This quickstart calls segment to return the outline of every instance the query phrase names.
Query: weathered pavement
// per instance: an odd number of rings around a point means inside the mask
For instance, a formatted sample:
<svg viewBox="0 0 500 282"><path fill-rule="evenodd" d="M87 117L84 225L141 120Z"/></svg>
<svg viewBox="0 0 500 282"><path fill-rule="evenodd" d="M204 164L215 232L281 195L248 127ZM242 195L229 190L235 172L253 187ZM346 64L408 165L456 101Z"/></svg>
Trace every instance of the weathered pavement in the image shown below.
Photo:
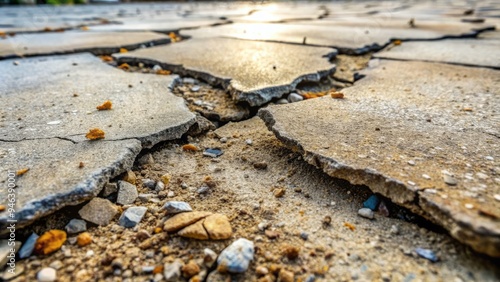
<svg viewBox="0 0 500 282"><path fill-rule="evenodd" d="M139 153L165 141L183 138L193 126L213 128L213 124L188 110L194 110L217 124L249 117L262 107L259 115L282 143L303 155L305 161L322 169L328 175L360 184L446 229L452 237L483 254L500 258L500 197L499 98L500 38L498 30L499 5L485 1L473 4L372 2L368 3L285 3L262 5L215 3L211 4L181 4L8 8L0 9L0 103L3 107L0 111L0 205L7 205L7 172L29 168L28 172L16 177L17 197L15 218L21 228L68 205L78 204L97 196L105 184L131 169ZM360 76L334 81L332 74L347 70L338 69L336 55L371 54L374 59ZM222 117L203 101L199 84L194 78L229 96L220 103L232 103L230 114ZM274 105L309 97L304 85L349 85L356 78L354 85L343 89L344 99L334 99L330 96L283 105ZM84 135L92 128L101 128L107 133L104 140L88 141ZM0 210L0 234L4 233L9 213ZM95 107L107 100L113 101L112 111L97 111ZM113 55L102 60L116 60L109 65L94 55ZM252 124L253 132L261 131L264 126ZM270 189L263 184L251 189ZM432 240L423 243L432 248ZM171 90L182 82L184 87Z"/></svg>

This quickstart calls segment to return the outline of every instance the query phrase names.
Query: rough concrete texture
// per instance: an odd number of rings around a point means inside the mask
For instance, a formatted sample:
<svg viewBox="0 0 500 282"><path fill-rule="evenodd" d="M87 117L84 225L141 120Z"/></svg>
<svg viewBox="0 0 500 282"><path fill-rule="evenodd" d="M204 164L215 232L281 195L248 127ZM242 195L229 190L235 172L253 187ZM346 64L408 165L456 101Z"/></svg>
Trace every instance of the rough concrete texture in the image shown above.
<svg viewBox="0 0 500 282"><path fill-rule="evenodd" d="M150 46L169 43L170 39L168 36L151 32L130 32L122 33L100 32L78 31L66 31L68 32L46 33L20 34L13 37L8 37L5 39L0 39L0 59L40 55L61 54L83 52L91 52L97 55L108 54L119 52L121 47L130 50L136 49L142 46Z"/></svg>
<svg viewBox="0 0 500 282"><path fill-rule="evenodd" d="M405 42L398 46L390 46L385 50L374 55L375 57L380 58L403 60L417 60L439 62L464 65L488 67L500 69L500 40L484 40L462 39L451 39L429 42ZM486 56L483 54L489 54Z"/></svg>
<svg viewBox="0 0 500 282"><path fill-rule="evenodd" d="M475 35L477 30L488 29L492 25L473 25L457 20L453 22L434 21L428 20L420 23L413 29L408 24L408 19L397 19L373 17L347 17L345 18L325 19L313 21L304 21L281 24L236 23L231 25L224 25L216 27L182 31L181 34L191 36L195 38L218 37L228 37L252 40L257 40L303 44L338 48L339 52L350 54L360 54L381 49L395 39L406 40L429 40L447 37L458 37Z"/></svg>
<svg viewBox="0 0 500 282"><path fill-rule="evenodd" d="M14 220L17 220L17 228L22 227L45 215L49 214L65 206L77 204L94 197L99 193L106 182L130 168L141 149L141 143L136 140L85 142L76 144L72 142L55 138L50 139L29 140L16 142L0 142L0 196L0 204L8 205L8 193L7 185L8 177L8 172L28 168L28 172L23 175L15 177L15 189L16 203ZM0 233L7 232L6 228L10 214L7 210L0 213ZM79 167L82 162L84 167Z"/></svg>
<svg viewBox="0 0 500 282"><path fill-rule="evenodd" d="M152 31L166 33L177 31L183 29L188 29L229 23L227 22L229 21L204 19L189 19L173 16L175 17L171 17L160 19L136 19L124 21L124 22L119 24L97 25L88 28L92 31L116 31L120 32L133 31Z"/></svg>
<svg viewBox="0 0 500 282"><path fill-rule="evenodd" d="M4 82L0 87L0 102L3 106L0 133L0 140L9 141L60 137L70 139L77 142L86 140L84 135L92 128L99 128L105 131L105 140L139 139L144 147L150 147L161 141L180 138L194 122L195 115L188 110L182 99L171 94L170 89L177 76L156 76L125 72L102 63L99 59L89 54L53 57L44 57L22 60L16 66L12 60L0 61L0 68L6 71L0 73L0 80ZM99 111L95 108L107 100L113 103L112 109L107 111ZM30 107L26 107L26 102L30 100Z"/></svg>
<svg viewBox="0 0 500 282"><path fill-rule="evenodd" d="M300 103L270 107L261 110L259 116L265 120L267 125L286 145L301 152L307 162L321 168L331 176L346 179L355 184L362 184L444 227L458 240L469 245L477 251L496 257L500 257L500 202L494 198L500 194L499 161L500 150L497 106L499 102L499 71L485 69L474 69L458 66L418 62L372 61L372 65L379 65L362 73L368 75L351 87L343 90L346 99L333 99L329 96ZM451 175L458 183L452 187L442 179Z"/></svg>
<svg viewBox="0 0 500 282"><path fill-rule="evenodd" d="M0 126L2 183L6 183L8 170L30 169L26 174L16 178L17 189L16 216L20 227L40 217L68 205L73 205L94 197L109 179L118 175L131 167L136 156L142 148L152 146L161 141L180 138L195 121L195 115L188 110L182 99L175 96L169 90L176 76L157 76L127 73L104 64L90 54L54 57L44 57L22 60L16 65L10 60L0 62L0 68L5 71L0 73L0 103L2 107ZM85 135L92 127L105 130L105 140L86 141ZM113 101L113 109L106 111L97 111L95 107L107 100ZM1 188L2 204L7 204L7 186L2 184ZM7 215L4 211L0 218L2 228L6 223ZM81 161L84 168L78 168Z"/></svg>
<svg viewBox="0 0 500 282"><path fill-rule="evenodd" d="M185 74L202 79L214 85L220 84L225 88L230 90L234 100L247 102L252 106L261 105L292 91L299 82L306 81L318 81L334 71L335 65L328 63L329 59L335 55L335 51L331 49L279 44L275 43L259 42L222 38L208 38L206 39L194 39L165 46L161 46L115 55L119 62L141 62L153 64L159 64L165 69L170 69L177 73Z"/></svg>

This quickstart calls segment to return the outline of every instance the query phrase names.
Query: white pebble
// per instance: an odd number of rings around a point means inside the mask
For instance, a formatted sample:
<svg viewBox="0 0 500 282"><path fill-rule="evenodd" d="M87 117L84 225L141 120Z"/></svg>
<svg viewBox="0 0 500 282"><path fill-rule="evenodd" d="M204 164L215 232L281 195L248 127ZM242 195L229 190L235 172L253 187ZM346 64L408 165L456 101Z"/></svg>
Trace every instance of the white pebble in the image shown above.
<svg viewBox="0 0 500 282"><path fill-rule="evenodd" d="M416 165L414 164L416 163L412 160L408 161L408 164L412 166Z"/></svg>
<svg viewBox="0 0 500 282"><path fill-rule="evenodd" d="M300 95L296 93L291 93L288 97L288 101L291 103L298 102L303 100L303 97Z"/></svg>
<svg viewBox="0 0 500 282"><path fill-rule="evenodd" d="M175 196L175 195L174 191L169 191L167 195L168 198L171 198Z"/></svg>
<svg viewBox="0 0 500 282"><path fill-rule="evenodd" d="M422 174L422 176L424 179L428 179L428 180L432 178L430 176L426 174Z"/></svg>
<svg viewBox="0 0 500 282"><path fill-rule="evenodd" d="M500 201L500 194L495 194L494 197L495 200Z"/></svg>
<svg viewBox="0 0 500 282"><path fill-rule="evenodd" d="M162 67L158 65L154 65L152 69L154 70L152 71L158 71L162 70Z"/></svg>
<svg viewBox="0 0 500 282"><path fill-rule="evenodd" d="M415 186L416 184L416 183L412 181L408 181L408 184L412 186Z"/></svg>
<svg viewBox="0 0 500 282"><path fill-rule="evenodd" d="M495 159L491 156L486 156L485 159L491 161L493 161Z"/></svg>
<svg viewBox="0 0 500 282"><path fill-rule="evenodd" d="M37 273L37 280L41 282L49 282L56 281L57 277L57 274L55 269L49 267L45 267L47 268L44 268Z"/></svg>
<svg viewBox="0 0 500 282"><path fill-rule="evenodd" d="M252 139L248 139L245 141L247 145L252 145L253 143Z"/></svg>
<svg viewBox="0 0 500 282"><path fill-rule="evenodd" d="M374 218L374 213L371 209L367 208L360 208L362 209L358 210L358 215L365 218L372 219Z"/></svg>
<svg viewBox="0 0 500 282"><path fill-rule="evenodd" d="M473 206L475 205L469 203L465 204L465 206L467 209L471 209L475 207Z"/></svg>

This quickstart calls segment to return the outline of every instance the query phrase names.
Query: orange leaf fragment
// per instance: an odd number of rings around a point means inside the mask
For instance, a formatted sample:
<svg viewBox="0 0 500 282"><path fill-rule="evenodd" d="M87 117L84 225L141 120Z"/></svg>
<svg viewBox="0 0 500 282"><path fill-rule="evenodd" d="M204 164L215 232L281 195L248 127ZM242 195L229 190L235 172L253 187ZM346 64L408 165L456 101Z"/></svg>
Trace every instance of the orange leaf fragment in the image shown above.
<svg viewBox="0 0 500 282"><path fill-rule="evenodd" d="M168 36L170 37L172 43L176 42L181 41L181 37L177 36L178 35L173 32L170 32Z"/></svg>
<svg viewBox="0 0 500 282"><path fill-rule="evenodd" d="M102 130L98 128L93 128L95 129L90 129L90 131L86 134L86 138L90 140L96 140L105 138L105 132Z"/></svg>
<svg viewBox="0 0 500 282"><path fill-rule="evenodd" d="M98 111L105 110L110 110L112 107L112 102L110 100L106 100L103 104L96 107Z"/></svg>
<svg viewBox="0 0 500 282"><path fill-rule="evenodd" d="M105 55L101 56L100 55L101 60L106 62L110 62L114 60L113 57Z"/></svg>
<svg viewBox="0 0 500 282"><path fill-rule="evenodd" d="M120 48L119 51L121 53L127 53L128 51L128 50L124 48Z"/></svg>
<svg viewBox="0 0 500 282"><path fill-rule="evenodd" d="M171 71L167 70L158 70L157 69L156 74L161 75L170 75L171 73Z"/></svg>
<svg viewBox="0 0 500 282"><path fill-rule="evenodd" d="M330 94L332 98L337 99L342 99L344 98L344 94L340 92L331 92Z"/></svg>
<svg viewBox="0 0 500 282"><path fill-rule="evenodd" d="M43 31L48 32L49 32L53 30L49 27L45 27Z"/></svg>
<svg viewBox="0 0 500 282"><path fill-rule="evenodd" d="M6 206L4 205L0 205L0 212L5 211L6 210Z"/></svg>
<svg viewBox="0 0 500 282"><path fill-rule="evenodd" d="M328 93L324 92L315 92L317 93L312 92L308 92L302 95L304 99L309 99L321 97L326 95Z"/></svg>
<svg viewBox="0 0 500 282"><path fill-rule="evenodd" d="M352 224L347 222L344 222L344 226L348 228L352 231L353 231L357 228Z"/></svg>
<svg viewBox="0 0 500 282"><path fill-rule="evenodd" d="M163 265L157 265L153 270L153 274L162 273L163 273L164 267Z"/></svg>
<svg viewBox="0 0 500 282"><path fill-rule="evenodd" d="M465 107L464 109L463 107L463 111L472 112L473 110L473 109L469 107Z"/></svg>
<svg viewBox="0 0 500 282"><path fill-rule="evenodd" d="M81 29L81 30L86 31L90 29L86 26L82 26Z"/></svg>
<svg viewBox="0 0 500 282"><path fill-rule="evenodd" d="M130 66L126 63L124 63L119 66L117 67L120 69L125 70L129 70L130 68Z"/></svg>
<svg viewBox="0 0 500 282"><path fill-rule="evenodd" d="M393 41L394 45L401 45L402 43L402 41L400 40L395 40Z"/></svg>
<svg viewBox="0 0 500 282"><path fill-rule="evenodd" d="M83 247L92 243L92 238L89 232L83 232L77 236L77 242L78 246Z"/></svg>
<svg viewBox="0 0 500 282"><path fill-rule="evenodd" d="M30 170L28 169L30 168L24 168L16 171L16 175L19 176L23 175Z"/></svg>
<svg viewBox="0 0 500 282"><path fill-rule="evenodd" d="M185 151L198 151L198 149L195 145L191 144L185 144L187 145L183 145L182 148Z"/></svg>
<svg viewBox="0 0 500 282"><path fill-rule="evenodd" d="M67 238L66 232L61 230L49 230L42 235L38 238L35 244L35 253L39 254L46 255L50 254L60 249L65 242Z"/></svg>

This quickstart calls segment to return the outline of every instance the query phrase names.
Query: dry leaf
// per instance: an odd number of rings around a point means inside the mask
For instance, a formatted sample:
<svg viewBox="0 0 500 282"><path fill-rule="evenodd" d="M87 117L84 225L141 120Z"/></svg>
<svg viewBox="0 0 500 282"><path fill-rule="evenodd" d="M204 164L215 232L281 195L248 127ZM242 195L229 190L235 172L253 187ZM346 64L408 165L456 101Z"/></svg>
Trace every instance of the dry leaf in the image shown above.
<svg viewBox="0 0 500 282"><path fill-rule="evenodd" d="M81 29L81 30L86 31L90 29L86 26L82 26Z"/></svg>
<svg viewBox="0 0 500 282"><path fill-rule="evenodd" d="M110 62L114 60L113 57L106 55L102 55L104 56L100 56L101 60L106 62Z"/></svg>
<svg viewBox="0 0 500 282"><path fill-rule="evenodd" d="M119 66L117 67L120 69L125 70L129 70L130 68L130 66L126 63L124 63Z"/></svg>
<svg viewBox="0 0 500 282"><path fill-rule="evenodd" d="M170 75L171 73L171 71L167 70L158 70L157 69L156 74L161 75Z"/></svg>
<svg viewBox="0 0 500 282"><path fill-rule="evenodd" d="M119 53L127 53L128 51L128 50L124 48L120 48L119 51Z"/></svg>
<svg viewBox="0 0 500 282"><path fill-rule="evenodd" d="M19 176L23 175L30 170L28 169L30 168L24 168L16 171L16 175Z"/></svg>
<svg viewBox="0 0 500 282"><path fill-rule="evenodd" d="M198 151L198 149L195 145L191 144L185 144L187 145L183 145L182 148L185 151Z"/></svg>
<svg viewBox="0 0 500 282"><path fill-rule="evenodd" d="M77 242L78 246L83 247L92 243L92 238L89 232L83 232L77 236Z"/></svg>
<svg viewBox="0 0 500 282"><path fill-rule="evenodd" d="M321 97L326 95L328 93L326 92L306 92L306 93L302 95L304 99L309 99Z"/></svg>
<svg viewBox="0 0 500 282"><path fill-rule="evenodd" d="M5 211L6 210L6 206L4 205L0 205L0 212Z"/></svg>
<svg viewBox="0 0 500 282"><path fill-rule="evenodd" d="M344 222L344 226L348 228L352 231L353 231L357 228L352 224L347 222Z"/></svg>
<svg viewBox="0 0 500 282"><path fill-rule="evenodd" d="M170 38L172 43L177 42L182 40L183 39L173 32L170 32L169 35Z"/></svg>
<svg viewBox="0 0 500 282"><path fill-rule="evenodd" d="M52 253L60 249L65 242L67 237L66 232L61 230L49 230L40 236L37 240L35 244L35 253L45 255Z"/></svg>
<svg viewBox="0 0 500 282"><path fill-rule="evenodd" d="M90 129L90 131L86 134L86 138L88 138L90 140L96 140L105 138L105 132L102 130L98 128L93 128L95 129Z"/></svg>
<svg viewBox="0 0 500 282"><path fill-rule="evenodd" d="M103 103L103 104L96 107L98 111L105 110L110 110L112 107L112 102L109 100L108 100Z"/></svg>
<svg viewBox="0 0 500 282"><path fill-rule="evenodd" d="M331 92L330 94L332 98L338 99L342 99L344 98L344 94L340 92Z"/></svg>
<svg viewBox="0 0 500 282"><path fill-rule="evenodd" d="M402 43L402 41L400 40L395 40L393 41L394 45L401 45Z"/></svg>

